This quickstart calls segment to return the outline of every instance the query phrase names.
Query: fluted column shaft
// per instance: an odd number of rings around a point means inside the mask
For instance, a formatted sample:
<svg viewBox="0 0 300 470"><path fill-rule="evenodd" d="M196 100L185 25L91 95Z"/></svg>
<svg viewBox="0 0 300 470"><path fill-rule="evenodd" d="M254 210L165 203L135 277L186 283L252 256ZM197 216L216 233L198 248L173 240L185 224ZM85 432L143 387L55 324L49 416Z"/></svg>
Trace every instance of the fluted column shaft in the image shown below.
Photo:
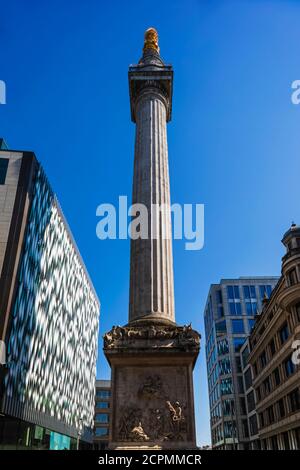
<svg viewBox="0 0 300 470"><path fill-rule="evenodd" d="M172 241L170 203L170 194L166 122L167 112L167 105L166 98L156 88L149 88L142 91L135 104L136 132L133 189L133 204L138 203L144 204L148 210L148 239L131 240L130 281L130 299L129 318L130 322L140 319L160 319L175 322L173 272ZM152 204L166 205L168 210L154 211ZM156 229L156 238L152 237Z"/></svg>

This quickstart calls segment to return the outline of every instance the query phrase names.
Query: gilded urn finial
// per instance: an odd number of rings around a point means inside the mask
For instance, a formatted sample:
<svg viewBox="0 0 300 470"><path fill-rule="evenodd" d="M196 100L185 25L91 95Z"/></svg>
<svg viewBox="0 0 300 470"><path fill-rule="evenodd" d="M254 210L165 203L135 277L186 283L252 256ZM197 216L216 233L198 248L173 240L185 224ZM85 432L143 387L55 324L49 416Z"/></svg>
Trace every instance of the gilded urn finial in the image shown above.
<svg viewBox="0 0 300 470"><path fill-rule="evenodd" d="M156 29L151 27L146 30L144 37L144 45L143 52L144 52L149 49L154 50L159 53L158 38L158 34L156 30Z"/></svg>

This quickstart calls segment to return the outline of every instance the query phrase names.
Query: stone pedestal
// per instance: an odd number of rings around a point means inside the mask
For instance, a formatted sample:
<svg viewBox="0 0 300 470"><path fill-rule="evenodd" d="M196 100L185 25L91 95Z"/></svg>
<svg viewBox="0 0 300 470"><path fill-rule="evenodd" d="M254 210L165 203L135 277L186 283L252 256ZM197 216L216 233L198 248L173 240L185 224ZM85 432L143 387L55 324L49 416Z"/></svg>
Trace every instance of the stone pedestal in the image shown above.
<svg viewBox="0 0 300 470"><path fill-rule="evenodd" d="M193 381L192 375L195 362L199 352L200 342L200 335L189 326L180 327L175 325L142 325L137 326L115 327L104 337L104 351L112 370L112 403L110 449L191 449L196 448L196 440L194 416Z"/></svg>

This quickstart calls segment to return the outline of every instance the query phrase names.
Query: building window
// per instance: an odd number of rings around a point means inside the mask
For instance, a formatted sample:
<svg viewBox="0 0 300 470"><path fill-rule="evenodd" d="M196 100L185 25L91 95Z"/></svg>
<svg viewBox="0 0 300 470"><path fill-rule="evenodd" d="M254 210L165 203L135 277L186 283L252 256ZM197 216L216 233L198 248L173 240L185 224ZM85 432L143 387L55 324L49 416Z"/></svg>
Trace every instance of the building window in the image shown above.
<svg viewBox="0 0 300 470"><path fill-rule="evenodd" d="M259 386L256 390L256 395L258 403L261 399L261 391Z"/></svg>
<svg viewBox="0 0 300 470"><path fill-rule="evenodd" d="M252 436L257 434L258 433L257 418L256 414L255 414L249 418L250 435Z"/></svg>
<svg viewBox="0 0 300 470"><path fill-rule="evenodd" d="M263 382L264 392L265 396L271 392L270 376L268 376Z"/></svg>
<svg viewBox="0 0 300 470"><path fill-rule="evenodd" d="M237 316L238 315L242 315L241 305L240 302L229 302L229 314Z"/></svg>
<svg viewBox="0 0 300 470"><path fill-rule="evenodd" d="M8 167L9 159L4 158L0 158L0 185L4 185L5 183L7 172Z"/></svg>
<svg viewBox="0 0 300 470"><path fill-rule="evenodd" d="M255 286L243 286L244 298L247 299L256 299L256 295Z"/></svg>
<svg viewBox="0 0 300 470"><path fill-rule="evenodd" d="M295 429L294 430L294 434L296 441L297 445L297 449L300 449L300 427L299 427Z"/></svg>
<svg viewBox="0 0 300 470"><path fill-rule="evenodd" d="M289 285L292 286L296 284L297 284L298 280L297 277L297 273L295 268L291 269L287 274L287 276L289 281Z"/></svg>
<svg viewBox="0 0 300 470"><path fill-rule="evenodd" d="M250 332L251 332L253 327L254 327L255 323L255 320L253 319L248 319L249 331Z"/></svg>
<svg viewBox="0 0 300 470"><path fill-rule="evenodd" d="M295 412L299 410L300 410L300 392L299 388L296 388L288 395L289 403L291 411L291 412Z"/></svg>
<svg viewBox="0 0 300 470"><path fill-rule="evenodd" d="M104 427L99 427L95 428L95 435L99 437L109 436L108 435L108 428Z"/></svg>
<svg viewBox="0 0 300 470"><path fill-rule="evenodd" d="M262 429L265 425L264 414L263 412L259 414L260 429L261 427Z"/></svg>
<svg viewBox="0 0 300 470"><path fill-rule="evenodd" d="M264 350L260 356L260 364L262 370L265 367L267 362L266 353Z"/></svg>
<svg viewBox="0 0 300 470"><path fill-rule="evenodd" d="M217 310L218 312L218 318L220 318L224 317L224 310L223 306L218 306Z"/></svg>
<svg viewBox="0 0 300 470"><path fill-rule="evenodd" d="M109 398L110 398L111 394L110 390L97 390L96 393L96 397L104 399Z"/></svg>
<svg viewBox="0 0 300 470"><path fill-rule="evenodd" d="M227 333L226 322L226 320L221 320L223 321L216 322L215 325L216 335L219 336Z"/></svg>
<svg viewBox="0 0 300 470"><path fill-rule="evenodd" d="M244 334L245 332L244 328L244 324L243 320L232 320L232 333L235 334Z"/></svg>
<svg viewBox="0 0 300 470"><path fill-rule="evenodd" d="M235 352L239 352L241 348L245 341L245 338L233 338L234 350Z"/></svg>
<svg viewBox="0 0 300 470"><path fill-rule="evenodd" d="M282 397L277 403L278 407L278 411L279 415L280 418L284 418L285 416L285 412L284 401Z"/></svg>
<svg viewBox="0 0 300 470"><path fill-rule="evenodd" d="M269 299L270 298L272 290L272 286L270 285L262 285L260 286L259 287L260 293L260 297L262 300L265 296L265 293Z"/></svg>
<svg viewBox="0 0 300 470"><path fill-rule="evenodd" d="M247 395L247 399L248 413L249 413L255 409L255 401L254 392L253 390Z"/></svg>
<svg viewBox="0 0 300 470"><path fill-rule="evenodd" d="M284 367L286 376L287 378L292 375L295 371L295 366L290 356L284 363Z"/></svg>
<svg viewBox="0 0 300 470"><path fill-rule="evenodd" d="M278 450L278 443L277 436L275 435L271 437L271 440L272 450Z"/></svg>
<svg viewBox="0 0 300 470"><path fill-rule="evenodd" d="M244 397L240 397L240 411L241 415L247 415L246 404L245 399Z"/></svg>
<svg viewBox="0 0 300 470"><path fill-rule="evenodd" d="M236 286L227 286L227 293L228 299L233 300L235 300L240 299L239 286L234 285Z"/></svg>
<svg viewBox="0 0 300 470"><path fill-rule="evenodd" d="M244 388L243 378L242 376L238 376L237 378L238 382L238 392L239 394L243 394L245 393Z"/></svg>
<svg viewBox="0 0 300 470"><path fill-rule="evenodd" d="M227 354L229 351L229 346L227 338L225 338L223 339L218 341L217 344L217 349L219 357L221 355Z"/></svg>
<svg viewBox="0 0 300 470"><path fill-rule="evenodd" d="M274 423L275 419L274 415L274 411L273 406L271 406L267 408L268 423L269 425Z"/></svg>
<svg viewBox="0 0 300 470"><path fill-rule="evenodd" d="M245 347L242 353L242 360L243 368L245 368L247 364L247 360L249 355L249 350L248 346L246 347Z"/></svg>
<svg viewBox="0 0 300 470"><path fill-rule="evenodd" d="M300 322L300 303L297 303L295 306L296 317L298 322Z"/></svg>
<svg viewBox="0 0 300 470"><path fill-rule="evenodd" d="M221 395L233 394L232 379L230 378L226 378L228 379L222 379L221 382Z"/></svg>
<svg viewBox="0 0 300 470"><path fill-rule="evenodd" d="M276 351L275 341L273 337L269 344L269 348L271 356L273 357Z"/></svg>
<svg viewBox="0 0 300 470"><path fill-rule="evenodd" d="M290 450L290 446L289 441L288 432L285 432L281 435L283 436L284 446L285 450Z"/></svg>
<svg viewBox="0 0 300 470"><path fill-rule="evenodd" d="M288 339L289 335L289 331L287 322L285 322L282 326L279 331L279 335L281 343L282 344L284 344L287 339Z"/></svg>
<svg viewBox="0 0 300 470"><path fill-rule="evenodd" d="M223 300L222 299L222 292L221 290L217 290L216 293L216 300L217 304L222 304Z"/></svg>
<svg viewBox="0 0 300 470"><path fill-rule="evenodd" d="M223 415L226 416L230 416L235 414L234 401L231 399L225 399L223 400L222 401L222 405Z"/></svg>
<svg viewBox="0 0 300 470"><path fill-rule="evenodd" d="M103 409L108 408L110 407L110 403L108 402L96 402L96 408L99 409Z"/></svg>
<svg viewBox="0 0 300 470"><path fill-rule="evenodd" d="M249 367L245 373L244 375L245 381L246 390L247 390L251 387L252 383L252 379L251 368Z"/></svg>
<svg viewBox="0 0 300 470"><path fill-rule="evenodd" d="M280 385L281 380L280 379L280 374L278 366L274 371L273 373L274 377L274 379L276 386Z"/></svg>
<svg viewBox="0 0 300 470"><path fill-rule="evenodd" d="M109 415L105 413L99 413L95 415L95 421L99 423L108 423L109 421Z"/></svg>
<svg viewBox="0 0 300 470"><path fill-rule="evenodd" d="M219 360L219 371L220 375L224 375L232 373L231 372L231 367L230 360L229 358L226 358Z"/></svg>
<svg viewBox="0 0 300 470"><path fill-rule="evenodd" d="M246 300L246 311L247 315L252 316L257 314L257 303L255 302L247 302Z"/></svg>

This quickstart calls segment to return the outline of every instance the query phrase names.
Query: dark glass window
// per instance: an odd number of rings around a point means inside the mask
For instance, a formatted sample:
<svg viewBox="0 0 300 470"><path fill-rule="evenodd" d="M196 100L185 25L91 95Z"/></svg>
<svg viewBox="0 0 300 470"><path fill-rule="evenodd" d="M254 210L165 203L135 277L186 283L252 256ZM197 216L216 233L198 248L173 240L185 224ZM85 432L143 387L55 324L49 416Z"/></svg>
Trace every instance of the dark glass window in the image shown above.
<svg viewBox="0 0 300 470"><path fill-rule="evenodd" d="M109 398L111 396L111 392L108 390L97 390L96 392L96 396L99 398Z"/></svg>
<svg viewBox="0 0 300 470"><path fill-rule="evenodd" d="M252 436L257 434L258 433L257 418L256 414L255 414L249 418L250 435Z"/></svg>
<svg viewBox="0 0 300 470"><path fill-rule="evenodd" d="M244 385L243 378L242 376L238 376L237 378L238 382L238 393L240 394L244 394Z"/></svg>
<svg viewBox="0 0 300 470"><path fill-rule="evenodd" d="M274 411L273 406L271 406L267 408L268 422L269 424L273 424L275 419L274 416Z"/></svg>
<svg viewBox="0 0 300 470"><path fill-rule="evenodd" d="M288 377L294 373L295 371L295 366L290 356L284 363L285 373L286 373L286 377Z"/></svg>
<svg viewBox="0 0 300 470"><path fill-rule="evenodd" d="M275 356L274 355L276 351L275 341L274 338L270 341L269 345L269 349L270 349L271 356Z"/></svg>
<svg viewBox="0 0 300 470"><path fill-rule="evenodd" d="M260 401L261 399L261 391L259 386L256 390L256 393L257 401Z"/></svg>
<svg viewBox="0 0 300 470"><path fill-rule="evenodd" d="M110 403L108 402L96 402L96 408L101 409L108 408L110 407Z"/></svg>
<svg viewBox="0 0 300 470"><path fill-rule="evenodd" d="M235 414L234 401L231 399L224 399L223 401L222 399L222 404L223 412L224 416L228 416L233 415Z"/></svg>
<svg viewBox="0 0 300 470"><path fill-rule="evenodd" d="M229 347L227 338L226 338L219 340L217 343L217 349L219 357L221 355L227 354L229 351Z"/></svg>
<svg viewBox="0 0 300 470"><path fill-rule="evenodd" d="M242 360L243 368L245 368L247 364L247 360L249 355L249 350L248 346L246 347L245 348L242 353Z"/></svg>
<svg viewBox="0 0 300 470"><path fill-rule="evenodd" d="M218 318L220 318L224 317L224 311L223 306L218 306Z"/></svg>
<svg viewBox="0 0 300 470"><path fill-rule="evenodd" d="M300 303L297 303L295 307L296 314L298 322L300 322Z"/></svg>
<svg viewBox="0 0 300 470"><path fill-rule="evenodd" d="M252 329L254 327L255 321L254 319L248 319L249 329L250 333Z"/></svg>
<svg viewBox="0 0 300 470"><path fill-rule="evenodd" d="M260 287L259 285L260 295L261 299L263 299L265 295L266 294L268 298L270 298L272 290L272 286L270 285L261 285Z"/></svg>
<svg viewBox="0 0 300 470"><path fill-rule="evenodd" d="M288 339L289 335L289 331L287 322L285 322L282 326L279 331L279 333L281 344L282 344Z"/></svg>
<svg viewBox="0 0 300 470"><path fill-rule="evenodd" d="M266 356L266 352L264 350L260 356L260 363L262 370L266 365L267 360Z"/></svg>
<svg viewBox="0 0 300 470"><path fill-rule="evenodd" d="M269 375L263 382L264 391L265 395L269 394L271 392L271 388L270 377Z"/></svg>
<svg viewBox="0 0 300 470"><path fill-rule="evenodd" d="M280 418L284 418L285 416L285 412L284 401L282 397L278 402L278 409Z"/></svg>
<svg viewBox="0 0 300 470"><path fill-rule="evenodd" d="M221 290L217 290L216 293L216 300L218 304L222 304L222 292Z"/></svg>
<svg viewBox="0 0 300 470"><path fill-rule="evenodd" d="M242 415L246 415L247 413L246 409L246 405L245 398L244 397L240 397L240 411Z"/></svg>
<svg viewBox="0 0 300 470"><path fill-rule="evenodd" d="M263 428L265 425L264 414L263 412L259 414L260 428Z"/></svg>
<svg viewBox="0 0 300 470"><path fill-rule="evenodd" d="M288 432L285 432L281 435L283 436L284 446L285 450L290 450L290 446L289 441Z"/></svg>
<svg viewBox="0 0 300 470"><path fill-rule="evenodd" d="M235 352L239 352L241 348L245 341L245 338L234 338L233 341L234 346L234 350Z"/></svg>
<svg viewBox="0 0 300 470"><path fill-rule="evenodd" d="M296 269L294 268L290 270L287 275L288 277L290 286L294 285L298 282L297 277Z"/></svg>
<svg viewBox="0 0 300 470"><path fill-rule="evenodd" d="M300 392L299 388L295 388L288 396L289 400L290 408L292 412L296 412L296 411L300 410Z"/></svg>
<svg viewBox="0 0 300 470"><path fill-rule="evenodd" d="M243 320L232 320L232 330L233 334L244 334L245 332L244 328L244 324Z"/></svg>
<svg viewBox="0 0 300 470"><path fill-rule="evenodd" d="M245 382L246 390L248 390L252 384L252 379L251 368L249 367L245 373L244 375L245 379Z"/></svg>
<svg viewBox="0 0 300 470"><path fill-rule="evenodd" d="M228 379L222 379L221 382L221 386L220 384L221 390L221 395L224 395L233 393L232 383L232 379L230 378L226 378Z"/></svg>
<svg viewBox="0 0 300 470"><path fill-rule="evenodd" d="M273 373L274 375L274 380L277 387L279 385L281 380L280 379L280 374L278 366L274 371Z"/></svg>
<svg viewBox="0 0 300 470"><path fill-rule="evenodd" d="M109 421L109 415L105 413L99 413L95 415L95 421L101 423L108 423Z"/></svg>
<svg viewBox="0 0 300 470"><path fill-rule="evenodd" d="M247 395L247 399L248 413L249 413L254 410L255 406L255 402L254 391L252 391Z"/></svg>
<svg viewBox="0 0 300 470"><path fill-rule="evenodd" d="M222 320L224 321L217 322L215 325L216 335L219 336L223 334L226 334L227 330L226 325L226 320Z"/></svg>
<svg viewBox="0 0 300 470"><path fill-rule="evenodd" d="M108 428L104 427L97 427L95 430L95 435L100 437L101 436L108 436Z"/></svg>
<svg viewBox="0 0 300 470"><path fill-rule="evenodd" d="M4 185L5 183L7 172L9 160L5 158L0 158L0 185Z"/></svg>
<svg viewBox="0 0 300 470"><path fill-rule="evenodd" d="M271 438L272 450L278 450L278 442L276 434L275 436L274 434Z"/></svg>

